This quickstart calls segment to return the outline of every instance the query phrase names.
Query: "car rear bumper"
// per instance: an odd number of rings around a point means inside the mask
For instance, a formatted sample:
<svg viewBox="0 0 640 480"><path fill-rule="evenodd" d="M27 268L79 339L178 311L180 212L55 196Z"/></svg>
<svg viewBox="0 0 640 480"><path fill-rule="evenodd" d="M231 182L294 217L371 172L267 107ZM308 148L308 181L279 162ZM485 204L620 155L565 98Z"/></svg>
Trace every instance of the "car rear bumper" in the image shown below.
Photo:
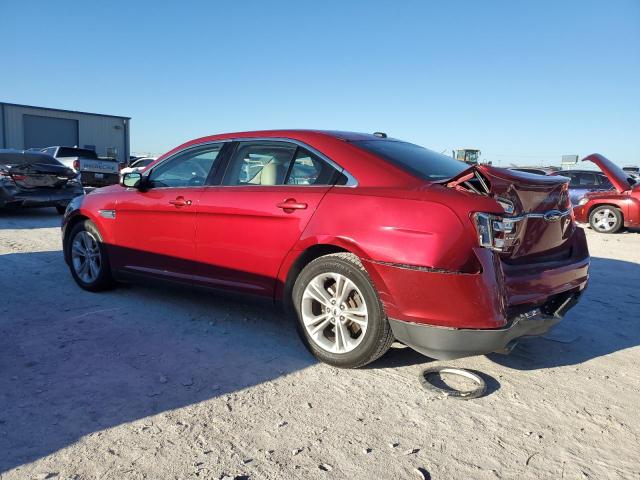
<svg viewBox="0 0 640 480"><path fill-rule="evenodd" d="M562 320L563 315L577 302L580 292L568 292L561 296L561 301L555 300L555 310L536 308L529 312L516 316L505 328L493 329L458 329L406 322L390 319L391 328L396 339L417 351L435 359L446 360L495 352L508 353L520 338L544 335Z"/></svg>
<svg viewBox="0 0 640 480"><path fill-rule="evenodd" d="M30 190L14 188L4 188L0 187L0 207L35 207L58 206L65 206L74 198L85 193L80 185L73 185L58 189L46 188L35 188Z"/></svg>
<svg viewBox="0 0 640 480"><path fill-rule="evenodd" d="M505 327L516 315L542 305L555 295L570 291L582 291L588 282L589 257L584 230L576 228L570 245L566 246L567 256L559 260L525 264L509 264L501 260L497 254L488 249L479 247L473 250L478 262L477 272L472 273L458 272L432 268L379 262L363 259L363 264L374 282L388 316L400 321L454 328L492 329Z"/></svg>
<svg viewBox="0 0 640 480"><path fill-rule="evenodd" d="M561 259L522 264L507 263L491 250L479 247L473 250L479 264L476 273L455 272L437 269L362 260L378 291L387 315L391 319L396 338L419 350L440 358L453 358L504 349L513 340L522 336L538 335L545 332L558 322L566 310L556 312L557 303L562 299L575 298L586 288L590 261L584 231L577 228Z"/></svg>

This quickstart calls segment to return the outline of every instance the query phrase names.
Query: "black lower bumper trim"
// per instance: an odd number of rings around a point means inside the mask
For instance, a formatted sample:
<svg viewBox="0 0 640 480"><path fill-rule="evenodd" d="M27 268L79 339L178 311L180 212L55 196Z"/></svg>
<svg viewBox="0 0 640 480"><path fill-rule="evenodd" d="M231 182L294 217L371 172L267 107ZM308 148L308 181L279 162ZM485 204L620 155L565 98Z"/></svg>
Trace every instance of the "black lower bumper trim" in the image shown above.
<svg viewBox="0 0 640 480"><path fill-rule="evenodd" d="M535 314L517 316L506 328L494 329L459 329L407 322L390 319L391 328L396 339L417 351L435 359L446 360L497 352L505 353L511 350L515 342L520 338L544 335L562 320L563 316L569 308L575 304L579 295L575 294L562 303L553 314L543 312L539 310Z"/></svg>

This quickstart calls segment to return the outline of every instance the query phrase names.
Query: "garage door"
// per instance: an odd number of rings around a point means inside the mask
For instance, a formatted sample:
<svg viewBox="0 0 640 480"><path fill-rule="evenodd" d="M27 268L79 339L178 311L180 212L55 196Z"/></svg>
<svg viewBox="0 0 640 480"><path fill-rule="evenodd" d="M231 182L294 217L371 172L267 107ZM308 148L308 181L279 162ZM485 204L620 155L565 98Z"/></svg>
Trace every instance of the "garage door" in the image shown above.
<svg viewBox="0 0 640 480"><path fill-rule="evenodd" d="M78 120L31 115L23 115L24 135L24 149L39 148L53 146L74 146L78 145Z"/></svg>

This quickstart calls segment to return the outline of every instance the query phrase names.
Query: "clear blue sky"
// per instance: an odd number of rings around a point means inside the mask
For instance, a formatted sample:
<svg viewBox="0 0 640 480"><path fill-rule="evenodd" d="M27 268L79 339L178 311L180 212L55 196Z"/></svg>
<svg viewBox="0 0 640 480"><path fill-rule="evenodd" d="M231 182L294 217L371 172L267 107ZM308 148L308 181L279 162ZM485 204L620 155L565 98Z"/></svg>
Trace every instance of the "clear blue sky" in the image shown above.
<svg viewBox="0 0 640 480"><path fill-rule="evenodd" d="M0 58L0 101L132 116L131 151L161 153L190 138L218 132L279 128L311 128L380 131L442 151L459 146L478 146L486 159L530 163L558 163L561 154L599 152L621 164L640 164L640 1L354 1L113 1L95 2L0 0L0 32L3 43Z"/></svg>

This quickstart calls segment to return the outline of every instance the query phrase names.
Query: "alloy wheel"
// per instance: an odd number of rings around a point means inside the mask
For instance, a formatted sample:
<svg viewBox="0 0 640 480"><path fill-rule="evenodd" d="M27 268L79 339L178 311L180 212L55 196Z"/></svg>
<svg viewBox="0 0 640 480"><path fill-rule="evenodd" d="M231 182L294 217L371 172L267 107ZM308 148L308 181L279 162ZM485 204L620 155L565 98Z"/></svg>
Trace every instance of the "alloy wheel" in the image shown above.
<svg viewBox="0 0 640 480"><path fill-rule="evenodd" d="M593 226L598 230L604 232L610 231L614 228L618 221L616 216L614 212L610 209L606 208L598 211L594 214L593 221Z"/></svg>
<svg viewBox="0 0 640 480"><path fill-rule="evenodd" d="M71 259L74 270L78 277L84 282L88 284L93 283L99 276L102 266L102 260L98 242L92 233L82 230L74 237L71 248Z"/></svg>
<svg viewBox="0 0 640 480"><path fill-rule="evenodd" d="M304 326L310 338L317 346L331 353L342 354L350 352L360 344L365 335L368 323L368 312L366 303L362 294L354 282L345 276L334 272L328 272L317 275L309 282L302 295L301 314Z"/></svg>

